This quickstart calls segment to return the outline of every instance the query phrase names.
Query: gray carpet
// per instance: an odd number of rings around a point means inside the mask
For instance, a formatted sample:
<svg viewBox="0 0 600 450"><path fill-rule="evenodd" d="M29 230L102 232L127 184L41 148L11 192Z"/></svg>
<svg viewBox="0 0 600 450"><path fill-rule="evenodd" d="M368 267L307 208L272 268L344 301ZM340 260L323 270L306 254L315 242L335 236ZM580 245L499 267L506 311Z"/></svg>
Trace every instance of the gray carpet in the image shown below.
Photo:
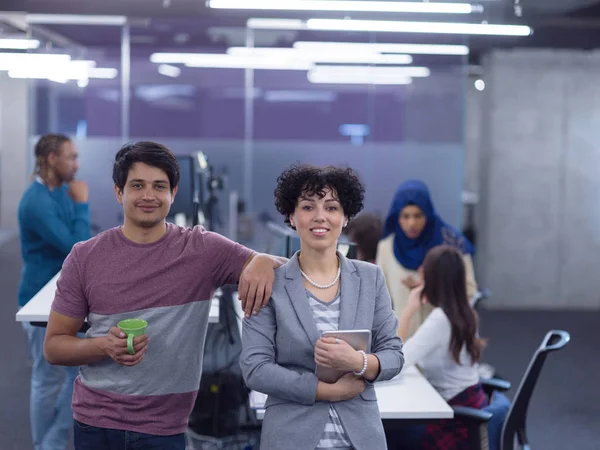
<svg viewBox="0 0 600 450"><path fill-rule="evenodd" d="M600 374L600 360L597 346L600 341L600 312L504 312L483 310L481 314L481 334L489 340L484 359L491 364L506 378L513 382L513 393L531 357L547 331L554 328L565 329L571 333L572 339L565 349L560 352L549 355L531 403L528 428L532 448L542 450L600 450L600 390L596 383ZM19 246L18 239L14 238L0 245L0 351L3 360L0 366L0 450L31 450L28 413L30 369L27 364L24 330L13 320L16 309L16 294L20 268Z"/></svg>
<svg viewBox="0 0 600 450"><path fill-rule="evenodd" d="M29 423L29 391L30 369L27 363L26 344L25 334L19 323L15 322L15 314L17 310L17 289L21 265L19 242L18 238L13 238L3 244L0 248L0 352L2 359L0 366L0 397L1 401L0 412L0 450L26 450L32 448Z"/></svg>

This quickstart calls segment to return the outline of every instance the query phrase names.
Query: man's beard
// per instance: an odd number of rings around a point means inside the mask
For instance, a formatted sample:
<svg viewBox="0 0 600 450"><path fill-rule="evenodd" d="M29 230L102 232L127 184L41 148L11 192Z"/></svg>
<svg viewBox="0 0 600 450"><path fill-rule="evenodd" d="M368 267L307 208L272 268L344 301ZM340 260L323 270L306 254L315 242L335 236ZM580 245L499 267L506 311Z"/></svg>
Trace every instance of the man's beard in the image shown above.
<svg viewBox="0 0 600 450"><path fill-rule="evenodd" d="M74 180L75 178L75 173L71 173L63 174L57 172L53 172L56 179L61 183L59 184L67 184Z"/></svg>

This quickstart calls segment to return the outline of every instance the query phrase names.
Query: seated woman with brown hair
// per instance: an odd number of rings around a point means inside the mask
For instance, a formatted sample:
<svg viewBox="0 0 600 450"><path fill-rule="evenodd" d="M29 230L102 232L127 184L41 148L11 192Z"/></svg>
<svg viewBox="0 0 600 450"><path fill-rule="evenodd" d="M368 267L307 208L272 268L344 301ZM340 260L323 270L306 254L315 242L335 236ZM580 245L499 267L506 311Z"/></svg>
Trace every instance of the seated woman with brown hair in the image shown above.
<svg viewBox="0 0 600 450"><path fill-rule="evenodd" d="M412 317L418 312L423 304L427 304L433 308L429 315L411 338L406 341L404 349L406 367L417 364L422 370L424 375L445 400L452 406L466 406L481 409L487 405L487 400L479 381L478 365L485 342L478 337L478 316L467 300L463 255L455 247L444 245L431 249L425 258L423 266L423 285L412 290L407 307L402 311L399 321L399 334L402 339L406 338ZM421 442L421 449L439 449L450 450L469 449L467 430L459 420L445 420L427 426L425 434Z"/></svg>

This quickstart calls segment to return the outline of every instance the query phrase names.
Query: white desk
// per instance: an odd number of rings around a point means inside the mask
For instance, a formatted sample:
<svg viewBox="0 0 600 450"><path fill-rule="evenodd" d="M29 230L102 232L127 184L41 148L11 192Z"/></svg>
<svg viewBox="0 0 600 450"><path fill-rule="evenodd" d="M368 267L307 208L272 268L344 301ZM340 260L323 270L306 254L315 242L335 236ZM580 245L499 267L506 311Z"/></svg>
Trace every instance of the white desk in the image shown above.
<svg viewBox="0 0 600 450"><path fill-rule="evenodd" d="M375 387L381 419L411 419L421 420L454 418L453 410L418 370L414 366L402 371L400 375L389 381L375 383ZM252 408L257 410L257 416L261 421L264 416L263 406L267 396L263 394L252 392L250 398L250 404Z"/></svg>
<svg viewBox="0 0 600 450"><path fill-rule="evenodd" d="M61 272L59 272L22 308L16 313L16 321L21 322L48 322L48 319L55 294L57 281ZM219 303L218 299L213 299L211 305L209 316L209 323L217 323L219 320Z"/></svg>

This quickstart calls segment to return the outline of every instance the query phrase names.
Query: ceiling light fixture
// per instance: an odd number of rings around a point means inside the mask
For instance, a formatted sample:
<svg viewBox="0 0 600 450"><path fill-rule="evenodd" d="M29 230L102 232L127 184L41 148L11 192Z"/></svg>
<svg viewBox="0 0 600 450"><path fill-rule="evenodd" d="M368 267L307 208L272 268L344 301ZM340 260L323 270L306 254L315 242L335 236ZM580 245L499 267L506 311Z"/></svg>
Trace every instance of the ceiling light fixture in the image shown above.
<svg viewBox="0 0 600 450"><path fill-rule="evenodd" d="M250 18L247 22L247 27L253 29L283 30L303 30L307 29L306 23L307 22L299 19L259 18Z"/></svg>
<svg viewBox="0 0 600 450"><path fill-rule="evenodd" d="M324 65L320 65L312 67L310 72L314 74L323 74L343 76L346 74L351 74L356 76L373 77L379 77L383 78L388 77L410 78L419 77L429 77L431 73L430 69L426 67L411 66L405 67L381 67L359 66L344 66L336 65L332 66Z"/></svg>
<svg viewBox="0 0 600 450"><path fill-rule="evenodd" d="M158 68L158 72L163 75L166 76L173 78L177 78L180 74L182 70L178 67L166 64L161 64Z"/></svg>
<svg viewBox="0 0 600 450"><path fill-rule="evenodd" d="M40 42L34 39L18 38L5 38L0 40L0 49L22 50L38 49Z"/></svg>
<svg viewBox="0 0 600 450"><path fill-rule="evenodd" d="M12 78L47 79L52 81L64 83L70 80L76 80L82 84L87 80L92 78L105 79L112 79L116 78L118 74L118 70L114 68L99 68L95 67L96 62L88 60L76 60L63 63L45 64L14 64L8 68L8 76Z"/></svg>
<svg viewBox="0 0 600 450"><path fill-rule="evenodd" d="M305 22L301 20L291 19L252 18L247 21L247 27L254 29L272 29L336 31L375 32L413 33L438 34L481 35L512 36L527 36L533 33L532 28L524 25L512 25L476 23L431 22L411 21L388 21L366 20L336 19L310 19Z"/></svg>
<svg viewBox="0 0 600 450"><path fill-rule="evenodd" d="M78 25L97 25L120 26L127 24L127 16L107 15L84 15L62 14L26 14L26 21L30 24L55 24Z"/></svg>
<svg viewBox="0 0 600 450"><path fill-rule="evenodd" d="M162 64L172 64L177 63L184 64L188 67L207 68L253 69L260 70L308 70L313 64L309 61L284 59L279 60L268 57L236 56L227 54L195 53L153 53L150 58L151 62Z"/></svg>
<svg viewBox="0 0 600 450"><path fill-rule="evenodd" d="M294 48L280 48L232 47L227 50L227 54L236 56L285 59L295 61L305 61L311 63L370 64L395 65L411 64L413 59L410 55L398 54L388 55L384 55L374 52L366 52L346 51L320 51L316 52L299 50Z"/></svg>
<svg viewBox="0 0 600 450"><path fill-rule="evenodd" d="M307 78L311 83L318 84L352 84L383 85L407 85L412 83L412 79L409 77L397 77L357 74L347 73L343 75L322 73L316 73L311 71L307 74Z"/></svg>
<svg viewBox="0 0 600 450"><path fill-rule="evenodd" d="M469 14L475 12L482 12L484 8L480 5L472 5L468 3L417 2L395 1L371 1L311 0L208 0L208 7L216 9L257 10L302 11L330 11L353 12L379 12L402 13Z"/></svg>
<svg viewBox="0 0 600 450"><path fill-rule="evenodd" d="M454 34L483 35L512 36L529 36L533 31L530 27L522 25L504 25L481 23L462 23L387 21L365 20L321 19L309 19L306 23L307 28L313 30L336 31L388 32L411 33Z"/></svg>
<svg viewBox="0 0 600 450"><path fill-rule="evenodd" d="M48 54L26 53L18 53L2 52L0 55L0 70L9 70L16 67L53 67L54 65L67 64L71 59L68 54Z"/></svg>
<svg viewBox="0 0 600 450"><path fill-rule="evenodd" d="M368 43L336 42L298 41L293 44L294 48L302 51L311 52L363 52L413 54L452 55L464 56L469 54L469 47L464 45L422 44L386 43Z"/></svg>

